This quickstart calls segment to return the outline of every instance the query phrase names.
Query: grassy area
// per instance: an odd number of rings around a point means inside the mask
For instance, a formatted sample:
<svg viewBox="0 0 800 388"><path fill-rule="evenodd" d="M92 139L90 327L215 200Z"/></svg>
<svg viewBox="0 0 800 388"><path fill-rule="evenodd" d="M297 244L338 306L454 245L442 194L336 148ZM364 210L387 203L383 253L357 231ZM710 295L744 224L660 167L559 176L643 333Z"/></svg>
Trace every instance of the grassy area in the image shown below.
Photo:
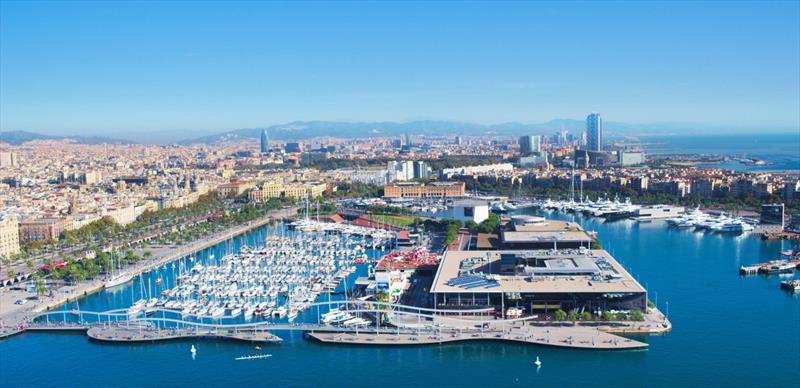
<svg viewBox="0 0 800 388"><path fill-rule="evenodd" d="M374 214L369 216L369 219L372 221L379 222L384 224L396 226L400 227L404 227L408 226L414 222L414 217L389 215Z"/></svg>

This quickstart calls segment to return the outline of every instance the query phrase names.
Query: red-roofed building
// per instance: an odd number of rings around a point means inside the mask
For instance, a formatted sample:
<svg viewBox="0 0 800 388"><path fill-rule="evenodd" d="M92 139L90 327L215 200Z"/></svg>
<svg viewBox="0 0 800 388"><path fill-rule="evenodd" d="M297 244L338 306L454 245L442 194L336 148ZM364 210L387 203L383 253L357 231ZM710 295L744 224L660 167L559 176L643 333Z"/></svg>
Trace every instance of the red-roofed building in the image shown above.
<svg viewBox="0 0 800 388"><path fill-rule="evenodd" d="M363 216L351 222L352 226L353 225L364 227L375 228L388 230L395 231L399 231L403 229L395 226L374 221L366 218Z"/></svg>
<svg viewBox="0 0 800 388"><path fill-rule="evenodd" d="M338 223L344 223L345 221L345 219L341 216L338 214L334 214L327 216L325 220L329 222Z"/></svg>

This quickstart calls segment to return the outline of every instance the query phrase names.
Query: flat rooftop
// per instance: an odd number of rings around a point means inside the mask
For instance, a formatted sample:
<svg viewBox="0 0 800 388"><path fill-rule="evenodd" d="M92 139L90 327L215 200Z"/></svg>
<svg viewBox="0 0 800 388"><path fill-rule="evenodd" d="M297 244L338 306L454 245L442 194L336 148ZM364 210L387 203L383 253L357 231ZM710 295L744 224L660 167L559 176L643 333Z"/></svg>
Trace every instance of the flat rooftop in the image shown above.
<svg viewBox="0 0 800 388"><path fill-rule="evenodd" d="M500 241L505 244L533 243L572 242L591 243L592 237L582 229L580 225L574 222L554 220L546 220L540 217L514 217L511 222L507 224L500 234ZM531 220L533 222L521 222Z"/></svg>
<svg viewBox="0 0 800 388"><path fill-rule="evenodd" d="M581 231L548 231L544 232L540 231L503 231L501 234L501 239L502 243L535 243L558 242L591 242L592 238L585 232Z"/></svg>
<svg viewBox="0 0 800 388"><path fill-rule="evenodd" d="M430 292L435 293L501 293L505 292L524 293L644 293L645 289L609 254L604 250L586 250L582 254L576 249L554 251L550 250L447 251L442 258ZM517 275L500 275L501 255L512 254L544 260L544 267L525 267L529 273ZM466 260L465 267L471 262L475 263L475 272L482 272L494 280L494 284L465 287L457 285L449 285L448 281L461 275L461 263ZM598 280L594 275L614 278L610 280ZM531 281L531 273L535 280Z"/></svg>
<svg viewBox="0 0 800 388"><path fill-rule="evenodd" d="M519 232L583 232L582 227L578 224L573 222L548 219L541 222L535 222L520 224L522 223L513 223L513 230Z"/></svg>

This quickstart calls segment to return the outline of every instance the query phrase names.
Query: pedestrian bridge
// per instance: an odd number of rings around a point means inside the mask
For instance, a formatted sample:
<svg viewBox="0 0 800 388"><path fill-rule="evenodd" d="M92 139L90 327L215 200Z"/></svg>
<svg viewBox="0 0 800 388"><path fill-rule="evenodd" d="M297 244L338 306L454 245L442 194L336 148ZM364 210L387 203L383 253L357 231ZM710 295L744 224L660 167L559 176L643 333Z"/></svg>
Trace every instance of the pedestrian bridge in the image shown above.
<svg viewBox="0 0 800 388"><path fill-rule="evenodd" d="M317 302L310 305L305 315L317 308L317 322L275 322L267 320L239 323L227 318L202 318L194 319L176 318L180 311L160 308L149 309L146 316L142 311L131 315L128 309L118 309L100 312L74 309L41 313L22 330L39 331L82 330L93 340L112 342L149 342L165 340L200 338L228 339L263 343L283 341L274 333L284 331L302 331L315 340L326 343L372 345L414 345L477 340L499 340L551 346L591 349L627 349L646 348L647 344L601 331L595 328L578 325L529 322L533 317L510 319L494 319L494 310L490 308L464 310L432 309L384 302L349 300ZM319 322L319 307L340 306L342 310L354 314L364 314L375 318L370 326L363 327L332 325ZM389 324L382 323L386 317Z"/></svg>

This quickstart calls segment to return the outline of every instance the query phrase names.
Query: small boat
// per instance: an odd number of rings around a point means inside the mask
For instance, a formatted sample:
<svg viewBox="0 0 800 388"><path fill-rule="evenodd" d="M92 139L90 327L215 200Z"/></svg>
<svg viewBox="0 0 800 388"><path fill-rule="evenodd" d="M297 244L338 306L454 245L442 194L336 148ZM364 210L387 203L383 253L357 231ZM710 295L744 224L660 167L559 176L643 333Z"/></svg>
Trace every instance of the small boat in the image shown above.
<svg viewBox="0 0 800 388"><path fill-rule="evenodd" d="M247 360L262 359L271 357L271 354L259 354L261 355L257 355L241 356L234 359L236 360Z"/></svg>
<svg viewBox="0 0 800 388"><path fill-rule="evenodd" d="M767 271L768 271L769 274L774 274L791 273L795 271L795 265L791 263L779 263L769 267Z"/></svg>
<svg viewBox="0 0 800 388"><path fill-rule="evenodd" d="M789 280L781 282L781 288L782 288L791 292L796 293L800 293L800 279L795 279L797 280Z"/></svg>
<svg viewBox="0 0 800 388"><path fill-rule="evenodd" d="M537 355L535 362L533 363L538 366L536 367L541 367L542 363Z"/></svg>

